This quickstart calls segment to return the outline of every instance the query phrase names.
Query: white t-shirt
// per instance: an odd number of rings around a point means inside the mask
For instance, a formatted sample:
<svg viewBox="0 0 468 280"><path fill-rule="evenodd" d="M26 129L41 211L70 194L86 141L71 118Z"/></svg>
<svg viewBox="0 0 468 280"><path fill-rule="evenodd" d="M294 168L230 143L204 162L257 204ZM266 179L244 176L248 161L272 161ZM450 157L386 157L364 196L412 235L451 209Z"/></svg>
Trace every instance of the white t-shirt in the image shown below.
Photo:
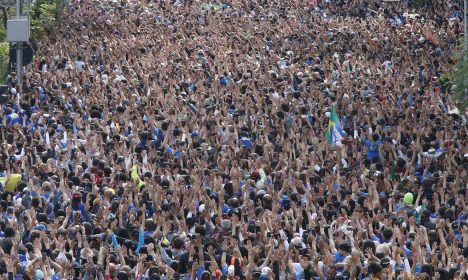
<svg viewBox="0 0 468 280"><path fill-rule="evenodd" d="M77 71L82 72L83 70L83 66L84 68L85 64L83 61L75 61L75 66L77 70Z"/></svg>

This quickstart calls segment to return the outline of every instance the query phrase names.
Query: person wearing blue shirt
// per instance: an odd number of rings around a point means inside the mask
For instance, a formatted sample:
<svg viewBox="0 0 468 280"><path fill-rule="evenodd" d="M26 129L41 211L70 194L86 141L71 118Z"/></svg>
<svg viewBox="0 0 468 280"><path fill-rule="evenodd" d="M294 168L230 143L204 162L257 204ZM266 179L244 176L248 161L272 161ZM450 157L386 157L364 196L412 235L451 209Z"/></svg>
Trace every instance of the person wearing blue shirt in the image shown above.
<svg viewBox="0 0 468 280"><path fill-rule="evenodd" d="M153 127L152 135L153 143L158 149L161 145L161 144L164 140L164 133L162 129L154 128Z"/></svg>
<svg viewBox="0 0 468 280"><path fill-rule="evenodd" d="M379 135L375 133L375 134L372 135L372 141L368 140L364 137L363 136L362 140L367 149L367 159L372 160L376 160L374 159L380 160L380 157L379 148L381 144L381 142L379 138Z"/></svg>
<svg viewBox="0 0 468 280"><path fill-rule="evenodd" d="M332 253L335 259L336 263L343 263L347 256L350 255L351 249L352 249L350 244L348 243L350 242L343 241L345 242L341 242L336 249L332 245ZM341 274L342 273L344 269L342 268L336 268L336 271Z"/></svg>
<svg viewBox="0 0 468 280"><path fill-rule="evenodd" d="M140 226L138 230L138 243L135 252L137 255L141 249L144 245L144 238L145 220L145 213L144 208L140 217Z"/></svg>
<svg viewBox="0 0 468 280"><path fill-rule="evenodd" d="M81 193L77 192L74 192L72 196L71 206L73 211L78 211L81 213L81 217L84 218L86 216L86 212L84 203L81 202L82 197ZM73 220L74 216L72 214L70 217L70 221L73 222Z"/></svg>
<svg viewBox="0 0 468 280"><path fill-rule="evenodd" d="M219 82L222 86L226 86L229 85L230 81L225 72L225 75L220 76L219 78Z"/></svg>
<svg viewBox="0 0 468 280"><path fill-rule="evenodd" d="M247 137L243 137L241 138L242 146L243 146L247 148L252 148L252 144L250 139Z"/></svg>
<svg viewBox="0 0 468 280"><path fill-rule="evenodd" d="M8 108L5 109L6 123L9 126L13 126L16 124L22 124L22 120L21 116L8 107Z"/></svg>

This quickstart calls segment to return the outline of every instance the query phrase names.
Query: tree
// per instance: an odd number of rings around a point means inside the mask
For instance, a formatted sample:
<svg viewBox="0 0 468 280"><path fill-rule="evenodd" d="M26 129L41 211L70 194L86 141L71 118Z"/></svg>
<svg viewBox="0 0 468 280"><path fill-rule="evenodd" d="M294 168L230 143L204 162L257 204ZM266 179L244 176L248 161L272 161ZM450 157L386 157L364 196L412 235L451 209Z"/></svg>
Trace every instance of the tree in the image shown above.
<svg viewBox="0 0 468 280"><path fill-rule="evenodd" d="M9 73L8 69L9 61L9 46L8 42L1 42L0 45L0 82L4 82L6 79Z"/></svg>
<svg viewBox="0 0 468 280"><path fill-rule="evenodd" d="M447 84L447 86L454 86L453 96L457 104L457 106L460 112L465 112L468 107L468 52L460 49L458 57L457 55L458 62L447 75L444 76L443 79Z"/></svg>
<svg viewBox="0 0 468 280"><path fill-rule="evenodd" d="M56 20L58 20L60 11L63 6L63 0L38 0L35 5L32 6L30 14L31 18L31 32L32 40L42 39L46 37L50 32L55 23Z"/></svg>
<svg viewBox="0 0 468 280"><path fill-rule="evenodd" d="M56 23L59 18L61 10L66 6L63 0L38 0L31 6L30 15L31 41L40 40L46 38ZM6 28L8 20L16 15L16 7L0 7L0 15L2 18L2 22L0 25L0 83L4 82L9 72L8 68L9 62L9 45L6 41Z"/></svg>

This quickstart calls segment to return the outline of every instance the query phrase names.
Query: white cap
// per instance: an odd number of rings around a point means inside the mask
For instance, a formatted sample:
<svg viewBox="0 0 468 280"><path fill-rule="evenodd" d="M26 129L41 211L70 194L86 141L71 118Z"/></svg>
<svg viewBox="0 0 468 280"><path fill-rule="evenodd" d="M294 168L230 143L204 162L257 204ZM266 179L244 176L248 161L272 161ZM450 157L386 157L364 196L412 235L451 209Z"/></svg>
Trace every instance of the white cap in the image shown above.
<svg viewBox="0 0 468 280"><path fill-rule="evenodd" d="M298 236L294 237L291 241L291 245L292 244L295 246L301 246L302 244L302 239Z"/></svg>
<svg viewBox="0 0 468 280"><path fill-rule="evenodd" d="M22 203L22 199L23 198L19 197L18 198L14 200L15 205L21 205Z"/></svg>
<svg viewBox="0 0 468 280"><path fill-rule="evenodd" d="M235 271L235 269L234 265L230 265L228 268L228 275L232 275L230 276L234 275Z"/></svg>
<svg viewBox="0 0 468 280"><path fill-rule="evenodd" d="M201 204L199 207L199 212L204 212L205 210L205 204Z"/></svg>
<svg viewBox="0 0 468 280"><path fill-rule="evenodd" d="M388 245L386 244L378 244L380 245L376 246L376 253L378 253L387 255L387 254L389 250Z"/></svg>

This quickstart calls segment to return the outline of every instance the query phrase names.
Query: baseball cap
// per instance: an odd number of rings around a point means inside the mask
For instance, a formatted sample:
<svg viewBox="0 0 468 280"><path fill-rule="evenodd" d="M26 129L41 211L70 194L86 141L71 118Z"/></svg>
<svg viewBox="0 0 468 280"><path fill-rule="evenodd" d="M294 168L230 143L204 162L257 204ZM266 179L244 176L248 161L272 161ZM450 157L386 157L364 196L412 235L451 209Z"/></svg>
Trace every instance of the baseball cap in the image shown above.
<svg viewBox="0 0 468 280"><path fill-rule="evenodd" d="M233 276L235 273L235 269L234 265L230 265L228 268L228 274L229 276Z"/></svg>

